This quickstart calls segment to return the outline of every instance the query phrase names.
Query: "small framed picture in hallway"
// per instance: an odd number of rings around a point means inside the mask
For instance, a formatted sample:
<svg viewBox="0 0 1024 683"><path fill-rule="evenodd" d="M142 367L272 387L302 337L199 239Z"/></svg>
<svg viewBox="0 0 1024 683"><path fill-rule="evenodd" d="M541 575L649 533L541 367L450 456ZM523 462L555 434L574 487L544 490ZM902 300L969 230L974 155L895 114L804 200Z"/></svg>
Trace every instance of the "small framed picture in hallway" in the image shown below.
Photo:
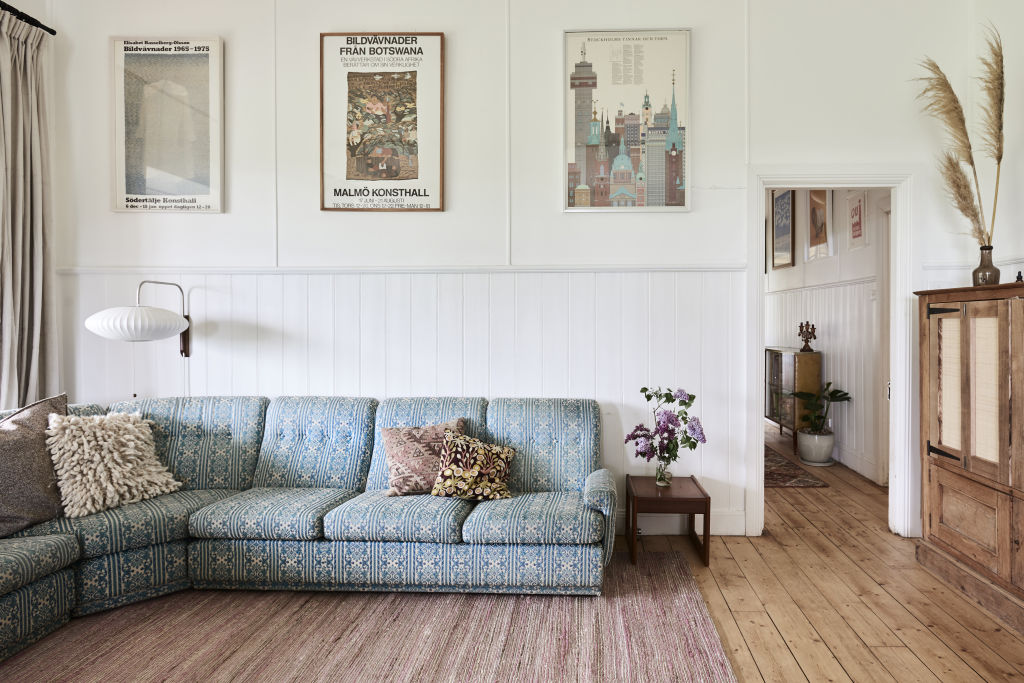
<svg viewBox="0 0 1024 683"><path fill-rule="evenodd" d="M772 262L773 270L795 266L794 246L794 200L795 192L791 190L773 190L771 211L772 217L772 247L773 251Z"/></svg>

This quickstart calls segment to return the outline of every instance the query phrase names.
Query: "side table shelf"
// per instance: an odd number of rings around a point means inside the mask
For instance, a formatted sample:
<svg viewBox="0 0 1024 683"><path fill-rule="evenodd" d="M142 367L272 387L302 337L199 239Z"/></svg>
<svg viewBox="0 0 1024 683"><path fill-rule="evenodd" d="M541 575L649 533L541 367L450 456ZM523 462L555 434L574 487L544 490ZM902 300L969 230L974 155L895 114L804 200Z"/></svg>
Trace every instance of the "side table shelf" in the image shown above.
<svg viewBox="0 0 1024 683"><path fill-rule="evenodd" d="M705 566L709 566L710 508L711 498L694 476L673 478L670 487L660 487L655 484L655 477L626 475L626 535L633 564L637 562L637 513L658 513L679 514L688 515L689 535L703 560ZM696 514L703 514L703 541L697 534L694 523Z"/></svg>

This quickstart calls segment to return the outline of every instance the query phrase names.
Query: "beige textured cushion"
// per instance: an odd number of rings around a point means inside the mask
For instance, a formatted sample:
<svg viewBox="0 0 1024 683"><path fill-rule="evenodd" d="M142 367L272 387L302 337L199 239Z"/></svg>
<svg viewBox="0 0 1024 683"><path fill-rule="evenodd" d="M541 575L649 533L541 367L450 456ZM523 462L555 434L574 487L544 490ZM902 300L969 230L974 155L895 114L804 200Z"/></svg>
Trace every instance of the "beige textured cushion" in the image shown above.
<svg viewBox="0 0 1024 683"><path fill-rule="evenodd" d="M61 498L52 463L46 449L46 430L50 413L66 415L67 395L61 395L34 403L0 421L0 537L7 536L35 524L58 517L61 513Z"/></svg>
<svg viewBox="0 0 1024 683"><path fill-rule="evenodd" d="M385 428L381 430L389 473L389 488L386 495L395 496L430 493L440 468L440 461L446 429L461 435L465 430L465 418L459 418L442 424L420 427Z"/></svg>
<svg viewBox="0 0 1024 683"><path fill-rule="evenodd" d="M65 513L69 517L80 517L178 490L182 486L156 457L150 421L144 420L137 414L112 413L106 415L86 417L51 415L47 443L56 473Z"/></svg>

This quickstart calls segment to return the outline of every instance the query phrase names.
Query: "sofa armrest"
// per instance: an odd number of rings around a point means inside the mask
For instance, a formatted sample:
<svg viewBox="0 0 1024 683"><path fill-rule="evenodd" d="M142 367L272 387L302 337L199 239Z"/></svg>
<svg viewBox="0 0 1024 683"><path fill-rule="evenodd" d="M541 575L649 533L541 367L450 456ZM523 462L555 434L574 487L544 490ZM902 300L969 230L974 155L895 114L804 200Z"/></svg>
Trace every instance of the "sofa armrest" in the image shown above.
<svg viewBox="0 0 1024 683"><path fill-rule="evenodd" d="M584 492L584 501L587 506L602 513L605 519L603 543L603 561L606 566L611 561L615 538L615 518L617 507L617 489L612 473L607 469L601 469L593 472L586 478Z"/></svg>

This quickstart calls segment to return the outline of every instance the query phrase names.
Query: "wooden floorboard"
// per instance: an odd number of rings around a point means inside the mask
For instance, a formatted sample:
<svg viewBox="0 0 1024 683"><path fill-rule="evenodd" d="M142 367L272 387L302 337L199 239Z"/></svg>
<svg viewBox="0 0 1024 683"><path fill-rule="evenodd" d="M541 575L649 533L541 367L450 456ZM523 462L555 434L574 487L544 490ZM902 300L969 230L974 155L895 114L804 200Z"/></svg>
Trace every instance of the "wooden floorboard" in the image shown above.
<svg viewBox="0 0 1024 683"><path fill-rule="evenodd" d="M1024 636L918 566L914 560L915 542L889 532L887 489L838 464L830 468L803 468L830 485L826 488L766 489L765 532L761 537L714 537L711 544L711 568L705 568L687 539L680 537L649 537L642 539L642 549L682 551L687 557L739 680L830 681L983 681L1024 680ZM766 429L766 443L795 463L790 440Z"/></svg>

